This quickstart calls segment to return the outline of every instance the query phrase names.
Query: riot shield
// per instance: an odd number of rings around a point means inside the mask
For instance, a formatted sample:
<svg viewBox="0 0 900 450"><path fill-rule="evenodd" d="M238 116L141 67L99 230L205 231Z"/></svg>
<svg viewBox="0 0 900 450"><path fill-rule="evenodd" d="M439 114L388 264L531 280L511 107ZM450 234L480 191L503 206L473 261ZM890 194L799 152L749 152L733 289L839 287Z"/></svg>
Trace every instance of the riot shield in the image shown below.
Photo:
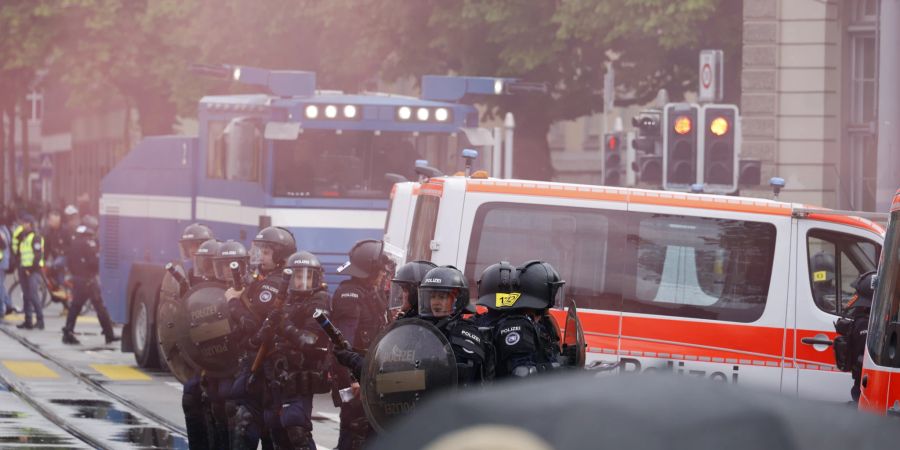
<svg viewBox="0 0 900 450"><path fill-rule="evenodd" d="M183 322L175 321L176 327L179 323L187 325L187 332L177 332L182 337L178 344L189 361L210 375L219 377L232 375L236 372L239 358L238 340L231 336L236 328L231 322L225 295L226 286L218 282L205 282L194 285L183 298Z"/></svg>
<svg viewBox="0 0 900 450"><path fill-rule="evenodd" d="M565 328L562 338L562 343L563 355L567 356L568 365L575 368L584 368L586 360L586 345L583 330L579 319L577 315L577 308L573 299L566 302L567 312Z"/></svg>
<svg viewBox="0 0 900 450"><path fill-rule="evenodd" d="M434 325L419 319L404 319L395 322L378 336L368 351L361 385L362 401L367 417L374 428L380 432L396 418L412 412L422 400L441 390L455 387L457 383L457 373L456 360L448 340Z"/></svg>
<svg viewBox="0 0 900 450"><path fill-rule="evenodd" d="M157 310L157 332L159 340L160 348L171 372L180 382L184 383L197 374L197 366L190 358L185 351L185 346L188 341L188 334L190 327L188 316L185 312L181 299L163 298L161 289L160 303Z"/></svg>
<svg viewBox="0 0 900 450"><path fill-rule="evenodd" d="M161 302L170 301L181 302L181 286L178 280L172 274L169 270L165 271L161 284L159 298ZM183 278L186 279L187 275L183 267L179 264L173 264L171 266L167 265L167 270L169 266Z"/></svg>

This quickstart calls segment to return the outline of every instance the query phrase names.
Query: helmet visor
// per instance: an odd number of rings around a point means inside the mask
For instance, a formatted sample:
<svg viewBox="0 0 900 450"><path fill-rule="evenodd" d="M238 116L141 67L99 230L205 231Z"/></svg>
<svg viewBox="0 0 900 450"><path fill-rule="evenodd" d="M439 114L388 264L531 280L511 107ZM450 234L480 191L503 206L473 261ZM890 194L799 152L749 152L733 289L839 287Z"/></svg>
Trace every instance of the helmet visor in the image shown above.
<svg viewBox="0 0 900 450"><path fill-rule="evenodd" d="M418 292L419 296L418 302L419 308L419 315L423 317L434 317L438 318L448 316L454 313L454 306L456 299L457 289L448 289L420 288Z"/></svg>
<svg viewBox="0 0 900 450"><path fill-rule="evenodd" d="M239 264L238 270L242 277L245 275L247 271L248 257L230 258L213 258L213 263L215 278L224 281L229 282L233 282L233 273L230 264L236 260Z"/></svg>
<svg viewBox="0 0 900 450"><path fill-rule="evenodd" d="M397 282L392 282L391 284L389 298L389 309L395 313L399 311L406 311L410 309L408 284Z"/></svg>
<svg viewBox="0 0 900 450"><path fill-rule="evenodd" d="M551 307L556 308L562 309L565 305L566 299L566 286L564 281L559 281L561 282L552 283L551 290L554 294L550 305Z"/></svg>
<svg viewBox="0 0 900 450"><path fill-rule="evenodd" d="M180 253L182 260L186 261L191 260L197 251L204 240L190 239L192 240L185 240L179 241L179 247Z"/></svg>
<svg viewBox="0 0 900 450"><path fill-rule="evenodd" d="M293 272L289 288L292 292L307 292L315 290L321 287L321 283L319 270L311 267L300 267L298 268L293 268Z"/></svg>
<svg viewBox="0 0 900 450"><path fill-rule="evenodd" d="M275 265L274 257L275 251L272 245L266 243L254 242L249 250L250 264L266 270L274 269Z"/></svg>
<svg viewBox="0 0 900 450"><path fill-rule="evenodd" d="M194 272L198 275L205 278L215 278L215 274L212 257L209 255L195 255L193 259L194 259Z"/></svg>

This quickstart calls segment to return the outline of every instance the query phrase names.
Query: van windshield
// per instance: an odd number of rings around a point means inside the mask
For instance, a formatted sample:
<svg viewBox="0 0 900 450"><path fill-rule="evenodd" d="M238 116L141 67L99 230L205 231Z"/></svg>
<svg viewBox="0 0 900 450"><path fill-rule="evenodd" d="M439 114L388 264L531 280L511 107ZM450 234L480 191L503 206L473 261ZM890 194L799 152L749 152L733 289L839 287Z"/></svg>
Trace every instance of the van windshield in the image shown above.
<svg viewBox="0 0 900 450"><path fill-rule="evenodd" d="M421 195L417 198L414 216L411 227L407 252L407 261L423 260L430 261L432 252L430 245L434 237L440 203L440 197L429 195Z"/></svg>
<svg viewBox="0 0 900 450"><path fill-rule="evenodd" d="M900 357L896 356L897 339L900 335L900 290L898 284L900 280L900 230L900 209L891 213L878 272L878 280L873 302L868 331L867 343L871 357L876 364L886 367L900 367Z"/></svg>

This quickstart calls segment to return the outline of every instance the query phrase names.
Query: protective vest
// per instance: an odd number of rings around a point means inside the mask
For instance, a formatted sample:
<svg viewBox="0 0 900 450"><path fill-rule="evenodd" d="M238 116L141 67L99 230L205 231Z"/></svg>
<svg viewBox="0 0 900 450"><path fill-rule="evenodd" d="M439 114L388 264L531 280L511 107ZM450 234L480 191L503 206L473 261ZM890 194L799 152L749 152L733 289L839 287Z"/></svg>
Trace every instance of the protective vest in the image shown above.
<svg viewBox="0 0 900 450"><path fill-rule="evenodd" d="M20 260L20 266L24 268L28 268L36 266L40 267L44 266L43 252L41 251L43 247L43 238L39 236L36 243L35 240L36 233L32 232L22 240L18 247ZM35 251L39 252L40 256L36 265L35 262ZM36 244L38 248L34 248Z"/></svg>
<svg viewBox="0 0 900 450"><path fill-rule="evenodd" d="M24 229L23 225L18 225L14 230L12 234L12 246L11 246L13 254L18 254L19 239Z"/></svg>

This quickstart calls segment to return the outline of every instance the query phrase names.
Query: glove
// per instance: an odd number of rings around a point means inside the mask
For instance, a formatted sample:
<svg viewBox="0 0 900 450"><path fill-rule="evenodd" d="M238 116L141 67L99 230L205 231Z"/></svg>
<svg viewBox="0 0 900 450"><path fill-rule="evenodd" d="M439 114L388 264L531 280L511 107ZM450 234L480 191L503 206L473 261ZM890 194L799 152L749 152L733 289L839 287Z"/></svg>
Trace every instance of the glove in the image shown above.
<svg viewBox="0 0 900 450"><path fill-rule="evenodd" d="M352 369L358 362L362 357L357 353L352 351L341 349L335 349L334 352L336 358L340 364L344 366Z"/></svg>

